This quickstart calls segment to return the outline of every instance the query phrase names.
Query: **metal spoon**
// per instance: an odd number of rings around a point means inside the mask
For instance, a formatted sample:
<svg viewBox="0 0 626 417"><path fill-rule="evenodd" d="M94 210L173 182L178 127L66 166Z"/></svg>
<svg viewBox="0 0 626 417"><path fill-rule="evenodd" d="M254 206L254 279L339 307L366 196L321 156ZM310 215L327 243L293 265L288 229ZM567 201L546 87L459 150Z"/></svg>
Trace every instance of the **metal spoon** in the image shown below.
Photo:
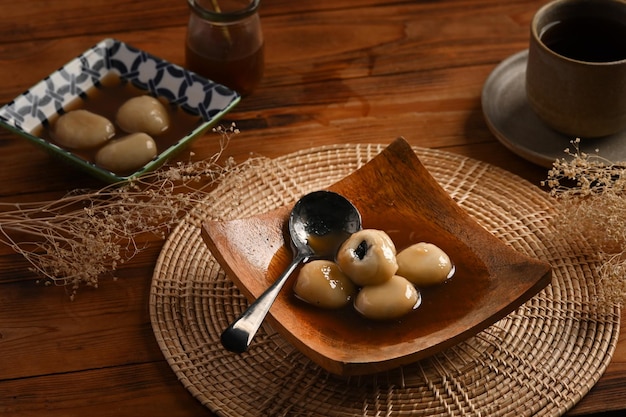
<svg viewBox="0 0 626 417"><path fill-rule="evenodd" d="M290 214L288 227L294 256L290 264L271 286L249 306L247 310L222 333L221 342L227 350L239 353L246 351L281 289L291 274L299 264L314 259L333 259L339 247L347 238L351 234L361 229L361 219L360 214L353 204L339 194L328 191L317 191L306 195L296 202Z"/></svg>

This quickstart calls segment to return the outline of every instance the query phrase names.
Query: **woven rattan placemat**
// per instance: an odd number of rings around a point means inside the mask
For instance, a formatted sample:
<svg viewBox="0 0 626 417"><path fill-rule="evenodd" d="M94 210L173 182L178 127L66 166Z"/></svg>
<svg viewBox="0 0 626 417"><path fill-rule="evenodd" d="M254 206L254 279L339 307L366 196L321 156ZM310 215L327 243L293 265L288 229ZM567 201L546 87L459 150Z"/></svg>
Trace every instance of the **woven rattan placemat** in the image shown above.
<svg viewBox="0 0 626 417"><path fill-rule="evenodd" d="M354 171L381 151L384 145L337 145L298 152L252 167L232 180L226 180L203 203L187 215L166 241L154 272L150 301L150 312L153 329L164 355L183 385L203 404L220 416L470 416L555 416L563 414L580 400L602 375L611 358L619 334L619 310L599 307L594 301L599 285L595 262L584 242L566 241L555 236L549 218L553 203L546 193L513 174L481 162L445 152L414 148L419 158L449 194L483 226L514 249L547 261L553 266L553 283L509 316L469 340L418 363L381 374L349 378L330 375L293 348L267 325L261 329L248 352L239 356L225 351L218 340L222 331L248 304L208 251L200 236L199 224L206 218L227 219L258 214L293 202L304 193L324 188Z"/></svg>

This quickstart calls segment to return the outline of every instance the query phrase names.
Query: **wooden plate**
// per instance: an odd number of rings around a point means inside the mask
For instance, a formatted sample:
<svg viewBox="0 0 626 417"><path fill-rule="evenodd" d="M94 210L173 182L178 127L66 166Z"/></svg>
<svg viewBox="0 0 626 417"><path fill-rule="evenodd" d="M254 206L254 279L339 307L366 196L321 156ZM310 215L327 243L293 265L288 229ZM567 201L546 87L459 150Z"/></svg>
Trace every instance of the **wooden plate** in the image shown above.
<svg viewBox="0 0 626 417"><path fill-rule="evenodd" d="M514 251L477 224L440 186L420 162L410 146L402 139L398 139L363 167L328 188L345 196L355 204L362 214L363 228L383 229L391 236L399 250L413 243L427 241L436 244L449 254L456 267L455 277L445 285L422 291L423 301L419 309L394 322L376 322L361 317L350 307L341 310L327 311L310 306L296 299L291 288L292 280L285 287L271 309L268 320L285 338L312 360L330 372L341 375L358 375L379 372L422 359L472 336L510 313L546 286L551 281L551 269L548 264ZM203 223L202 236L214 256L250 302L259 296L287 266L292 256L285 231L286 220L291 207L283 207L274 211L250 218L226 221L207 221Z"/></svg>

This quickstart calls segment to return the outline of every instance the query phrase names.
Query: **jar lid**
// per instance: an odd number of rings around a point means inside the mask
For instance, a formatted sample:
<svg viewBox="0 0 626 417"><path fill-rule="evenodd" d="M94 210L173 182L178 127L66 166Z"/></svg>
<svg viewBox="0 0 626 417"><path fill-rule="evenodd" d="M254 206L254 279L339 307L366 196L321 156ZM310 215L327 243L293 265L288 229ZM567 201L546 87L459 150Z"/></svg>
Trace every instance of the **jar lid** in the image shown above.
<svg viewBox="0 0 626 417"><path fill-rule="evenodd" d="M202 3L210 3L212 9L207 8L199 4L199 0L188 0L189 7L197 14L204 19L215 22L221 22L225 23L239 21L254 14L257 10L261 0L251 0L245 8L225 11L221 9L218 0L205 1Z"/></svg>

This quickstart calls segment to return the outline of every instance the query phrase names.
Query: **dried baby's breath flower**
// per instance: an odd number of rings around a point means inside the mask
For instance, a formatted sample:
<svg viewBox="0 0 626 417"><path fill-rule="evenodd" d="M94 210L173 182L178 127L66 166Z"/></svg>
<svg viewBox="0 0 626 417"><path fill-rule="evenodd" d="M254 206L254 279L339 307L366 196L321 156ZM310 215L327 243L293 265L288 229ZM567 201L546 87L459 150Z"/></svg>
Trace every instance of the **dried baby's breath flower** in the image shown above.
<svg viewBox="0 0 626 417"><path fill-rule="evenodd" d="M608 253L600 253L599 255L601 262L599 269L601 279L600 282L602 289L602 300L612 305L616 304L623 305L626 292L626 259L624 259L624 253L606 254Z"/></svg>
<svg viewBox="0 0 626 417"><path fill-rule="evenodd" d="M121 185L112 185L96 190L74 190L58 200L23 204L0 203L0 240L25 257L34 272L43 277L45 282L68 287L72 297L81 285L97 287L102 275L113 275L118 266L128 261L143 248L140 235L151 234L164 239L167 234L191 208L207 199L210 191L221 180L228 176L236 177L238 173L259 162L259 158L252 158L241 164L236 164L233 159L227 159L225 163L217 164L230 137L239 132L234 125L227 128L214 128L221 141L220 151L208 159L199 161L179 162Z"/></svg>
<svg viewBox="0 0 626 417"><path fill-rule="evenodd" d="M580 138L572 142L573 150L566 149L567 158L556 159L543 185L550 188L550 192L559 202L560 215L555 216L558 233L567 238L577 239L584 237L595 252L601 266L599 270L602 284L602 300L612 304L623 304L626 295L626 164L612 162L600 157L597 149L593 155L580 151Z"/></svg>

